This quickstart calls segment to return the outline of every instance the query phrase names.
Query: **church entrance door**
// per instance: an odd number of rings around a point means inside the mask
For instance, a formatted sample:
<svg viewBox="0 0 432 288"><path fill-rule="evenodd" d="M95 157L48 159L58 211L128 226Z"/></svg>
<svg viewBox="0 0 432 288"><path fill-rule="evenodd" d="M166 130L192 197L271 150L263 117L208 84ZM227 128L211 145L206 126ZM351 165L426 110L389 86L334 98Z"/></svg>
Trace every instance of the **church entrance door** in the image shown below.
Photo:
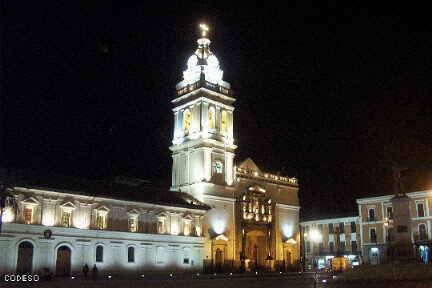
<svg viewBox="0 0 432 288"><path fill-rule="evenodd" d="M262 270L265 266L265 261L268 254L267 249L267 239L266 235L263 231L259 230L252 230L247 233L246 238L246 256L248 264L247 270Z"/></svg>
<svg viewBox="0 0 432 288"><path fill-rule="evenodd" d="M17 274L23 274L30 273L32 272L33 252L33 245L29 242L27 241L23 241L25 242L20 243L18 249L17 265L16 270Z"/></svg>
<svg viewBox="0 0 432 288"><path fill-rule="evenodd" d="M69 247L65 246L60 246L57 251L56 270L56 275L59 276L69 276L71 271L71 251Z"/></svg>

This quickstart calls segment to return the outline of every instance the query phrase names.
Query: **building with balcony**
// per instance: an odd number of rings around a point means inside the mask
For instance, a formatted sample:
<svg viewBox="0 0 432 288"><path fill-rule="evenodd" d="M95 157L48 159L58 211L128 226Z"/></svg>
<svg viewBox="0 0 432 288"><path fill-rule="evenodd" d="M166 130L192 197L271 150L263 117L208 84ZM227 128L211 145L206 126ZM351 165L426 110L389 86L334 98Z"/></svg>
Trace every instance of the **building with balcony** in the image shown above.
<svg viewBox="0 0 432 288"><path fill-rule="evenodd" d="M394 220L395 215L392 200L395 196L394 194L382 196L357 199L359 214L359 219L363 258L365 263L373 264L384 263L391 259L396 233L408 233L412 246L412 254L422 261L428 263L430 258L431 238L431 226L432 214L430 209L432 194L432 190L405 193L409 200L407 215L407 226L403 225L395 227Z"/></svg>
<svg viewBox="0 0 432 288"><path fill-rule="evenodd" d="M350 265L355 266L360 264L361 247L359 225L359 216L350 216L346 217L323 219L304 221L300 222L302 242L302 252L306 269L316 268L321 270L326 267L331 267L331 262L334 257L338 255L342 255L348 259Z"/></svg>

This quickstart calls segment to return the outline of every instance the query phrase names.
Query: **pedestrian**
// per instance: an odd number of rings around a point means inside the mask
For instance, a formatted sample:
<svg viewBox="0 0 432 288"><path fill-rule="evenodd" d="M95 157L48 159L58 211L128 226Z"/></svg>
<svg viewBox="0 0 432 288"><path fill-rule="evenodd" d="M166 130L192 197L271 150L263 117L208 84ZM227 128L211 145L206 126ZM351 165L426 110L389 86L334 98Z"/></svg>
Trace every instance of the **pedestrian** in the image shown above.
<svg viewBox="0 0 432 288"><path fill-rule="evenodd" d="M96 281L98 277L98 269L95 263L92 270L92 275L93 281Z"/></svg>
<svg viewBox="0 0 432 288"><path fill-rule="evenodd" d="M316 271L314 275L314 287L317 287L318 282L319 278L318 272Z"/></svg>
<svg viewBox="0 0 432 288"><path fill-rule="evenodd" d="M85 280L87 280L89 269L88 265L86 264L85 264L82 269L82 271L84 275Z"/></svg>

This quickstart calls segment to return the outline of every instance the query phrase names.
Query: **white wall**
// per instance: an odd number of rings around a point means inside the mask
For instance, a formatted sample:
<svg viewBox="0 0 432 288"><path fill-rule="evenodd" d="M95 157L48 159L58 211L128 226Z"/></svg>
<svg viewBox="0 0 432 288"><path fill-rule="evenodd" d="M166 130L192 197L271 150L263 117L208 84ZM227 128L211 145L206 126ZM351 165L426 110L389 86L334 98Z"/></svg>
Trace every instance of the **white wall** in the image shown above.
<svg viewBox="0 0 432 288"><path fill-rule="evenodd" d="M108 273L119 273L124 274L158 270L165 271L194 270L198 271L202 270L202 265L204 238L200 237L192 237L122 232L89 230L70 228L50 227L52 234L51 239L43 239L43 232L48 227L11 223L5 223L0 238L0 273L15 272L16 267L18 246L21 241L30 241L34 245L33 256L33 272L37 272L45 267L49 267L51 271L55 272L56 252L58 247L65 245L71 249L72 255L71 263L72 267L72 273L80 274L83 265L87 263L91 267L96 264L101 274ZM103 263L95 262L96 245L102 245L104 248ZM165 252L165 257L163 263L156 263L156 247L161 247ZM128 263L127 249L132 245L135 249L135 263ZM189 264L183 264L186 250L189 259Z"/></svg>

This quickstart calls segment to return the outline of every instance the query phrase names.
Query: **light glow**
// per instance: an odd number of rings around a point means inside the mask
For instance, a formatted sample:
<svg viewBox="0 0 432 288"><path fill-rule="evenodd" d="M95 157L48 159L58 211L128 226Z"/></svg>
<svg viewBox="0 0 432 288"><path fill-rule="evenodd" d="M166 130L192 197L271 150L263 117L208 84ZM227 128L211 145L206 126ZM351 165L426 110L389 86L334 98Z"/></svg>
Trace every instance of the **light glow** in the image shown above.
<svg viewBox="0 0 432 288"><path fill-rule="evenodd" d="M10 207L6 207L3 211L2 218L2 222L4 223L8 223L13 222L15 217L13 209Z"/></svg>
<svg viewBox="0 0 432 288"><path fill-rule="evenodd" d="M322 240L322 236L320 232L316 229L312 229L310 232L310 239L314 242L321 242Z"/></svg>
<svg viewBox="0 0 432 288"><path fill-rule="evenodd" d="M49 211L46 211L43 216L42 223L42 225L47 226L53 226L54 224L54 215L51 213L46 213Z"/></svg>
<svg viewBox="0 0 432 288"><path fill-rule="evenodd" d="M206 37L207 35L208 30L209 32L209 28L205 23L201 23L200 25L199 23L199 27L201 31L201 35L202 37Z"/></svg>
<svg viewBox="0 0 432 288"><path fill-rule="evenodd" d="M289 238L293 236L293 225L288 224L284 224L282 227L282 231L283 235L287 238Z"/></svg>
<svg viewBox="0 0 432 288"><path fill-rule="evenodd" d="M214 232L219 235L222 234L225 230L226 222L219 218L214 221L212 227Z"/></svg>

